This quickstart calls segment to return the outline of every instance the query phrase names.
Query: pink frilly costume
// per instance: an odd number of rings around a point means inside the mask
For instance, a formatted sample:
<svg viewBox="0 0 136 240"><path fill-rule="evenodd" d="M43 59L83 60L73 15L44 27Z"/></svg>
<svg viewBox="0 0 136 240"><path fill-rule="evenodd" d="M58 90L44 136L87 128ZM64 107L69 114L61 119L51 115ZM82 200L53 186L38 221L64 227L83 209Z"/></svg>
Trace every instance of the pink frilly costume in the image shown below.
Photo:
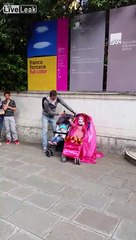
<svg viewBox="0 0 136 240"><path fill-rule="evenodd" d="M103 157L103 155L101 152L97 152L96 133L95 127L93 121L91 117L85 114L81 113L82 114L77 114L73 122L73 124L71 124L70 130L67 137L66 138L62 155L71 158L77 158L81 160L79 161L89 164L94 164L96 163L96 159L99 158ZM79 117L83 117L84 121L84 126L82 127L79 126L78 121ZM80 135L78 138L77 134L79 130ZM81 134L81 130L82 129L83 134ZM81 135L82 135L82 139L81 136Z"/></svg>

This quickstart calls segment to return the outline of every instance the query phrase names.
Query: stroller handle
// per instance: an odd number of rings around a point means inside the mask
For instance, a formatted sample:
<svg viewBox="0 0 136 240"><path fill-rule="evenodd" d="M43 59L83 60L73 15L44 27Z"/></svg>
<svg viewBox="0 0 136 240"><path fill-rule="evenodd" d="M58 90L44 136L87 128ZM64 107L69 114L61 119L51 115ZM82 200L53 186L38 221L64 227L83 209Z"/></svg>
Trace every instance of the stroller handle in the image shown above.
<svg viewBox="0 0 136 240"><path fill-rule="evenodd" d="M65 133L57 131L53 131L54 134L62 134L60 135L64 134L62 135L67 135L67 132Z"/></svg>
<svg viewBox="0 0 136 240"><path fill-rule="evenodd" d="M64 109L63 114L64 114L68 115ZM76 115L77 114L73 112L72 116L73 114L74 118Z"/></svg>

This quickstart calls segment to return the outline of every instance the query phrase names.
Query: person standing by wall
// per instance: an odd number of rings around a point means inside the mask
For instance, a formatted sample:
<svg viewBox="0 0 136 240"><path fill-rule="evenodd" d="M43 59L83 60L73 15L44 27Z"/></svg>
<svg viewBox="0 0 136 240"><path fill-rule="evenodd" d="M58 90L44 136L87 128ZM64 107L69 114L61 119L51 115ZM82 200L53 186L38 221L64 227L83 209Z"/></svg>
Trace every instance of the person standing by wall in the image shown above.
<svg viewBox="0 0 136 240"><path fill-rule="evenodd" d="M59 103L65 107L67 109L74 114L76 114L75 113L72 108L67 105L61 98L57 96L57 92L54 90L52 90L49 95L49 96L43 98L42 101L42 106L43 110L42 115L42 142L43 152L46 152L47 148L47 138L48 128L48 124L50 124L53 131L55 131L56 127L56 123L55 116L58 116L63 114L64 113L60 113L60 114L56 112L57 107L58 103Z"/></svg>
<svg viewBox="0 0 136 240"><path fill-rule="evenodd" d="M15 101L11 99L11 95L9 91L6 91L4 94L5 99L2 103L3 109L5 111L4 120L4 124L6 132L6 144L10 144L13 139L13 142L17 145L19 144L17 132L16 128L16 124L14 116L14 112L16 111L16 105Z"/></svg>
<svg viewBox="0 0 136 240"><path fill-rule="evenodd" d="M1 136L2 132L3 122L5 112L2 107L2 101L0 97L0 141L1 141ZM0 147L2 145L1 142L0 142Z"/></svg>

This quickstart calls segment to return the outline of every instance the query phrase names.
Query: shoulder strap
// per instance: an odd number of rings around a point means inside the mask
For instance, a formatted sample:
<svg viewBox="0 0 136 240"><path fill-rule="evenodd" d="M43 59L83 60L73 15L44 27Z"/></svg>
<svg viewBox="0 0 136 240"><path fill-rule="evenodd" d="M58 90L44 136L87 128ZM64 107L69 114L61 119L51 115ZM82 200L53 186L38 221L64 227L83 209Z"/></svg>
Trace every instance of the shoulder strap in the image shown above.
<svg viewBox="0 0 136 240"><path fill-rule="evenodd" d="M58 104L60 102L60 98L58 96L57 98Z"/></svg>
<svg viewBox="0 0 136 240"><path fill-rule="evenodd" d="M46 97L43 97L42 100L42 107L44 110L44 101L47 100L45 101L49 102Z"/></svg>

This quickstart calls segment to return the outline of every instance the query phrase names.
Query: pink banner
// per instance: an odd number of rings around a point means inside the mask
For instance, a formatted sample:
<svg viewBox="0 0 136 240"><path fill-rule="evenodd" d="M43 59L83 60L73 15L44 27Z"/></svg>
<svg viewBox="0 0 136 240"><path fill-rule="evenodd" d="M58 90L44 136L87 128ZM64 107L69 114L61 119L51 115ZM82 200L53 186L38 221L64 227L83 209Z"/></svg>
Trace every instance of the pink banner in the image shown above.
<svg viewBox="0 0 136 240"><path fill-rule="evenodd" d="M68 89L68 19L58 19L58 23L57 40L57 90L60 91L67 91Z"/></svg>

